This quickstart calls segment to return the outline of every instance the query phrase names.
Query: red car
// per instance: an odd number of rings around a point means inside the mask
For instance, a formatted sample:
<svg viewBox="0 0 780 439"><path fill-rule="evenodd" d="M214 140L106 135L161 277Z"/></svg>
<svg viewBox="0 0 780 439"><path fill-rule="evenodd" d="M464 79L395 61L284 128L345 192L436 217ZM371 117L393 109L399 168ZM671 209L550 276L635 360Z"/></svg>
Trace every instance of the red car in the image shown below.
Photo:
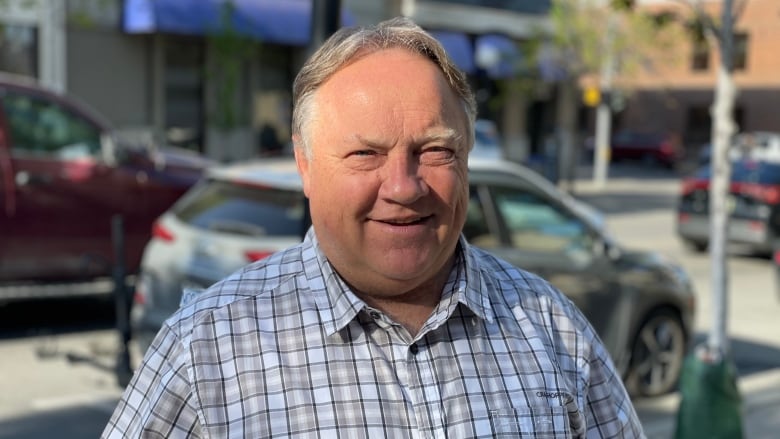
<svg viewBox="0 0 780 439"><path fill-rule="evenodd" d="M663 166L670 169L675 167L683 157L683 151L679 141L674 136L650 132L621 131L614 134L611 139L611 161L638 160L644 163Z"/></svg>
<svg viewBox="0 0 780 439"><path fill-rule="evenodd" d="M149 239L153 221L198 180L208 161L195 154L119 144L108 122L73 98L46 89L31 81L9 76L0 76L0 302L15 299L111 292L111 277L115 263L112 235L112 218L120 215L124 222L125 272L131 275L137 271L144 246Z"/></svg>
<svg viewBox="0 0 780 439"><path fill-rule="evenodd" d="M780 248L780 163L768 160L755 160L749 158L733 160L731 164L731 179L727 201L730 214L727 233L728 242L737 244L758 255L768 256ZM677 233L687 248L699 252L706 250L710 239L710 219L709 194L712 171L710 165L704 165L694 175L683 180L677 207Z"/></svg>

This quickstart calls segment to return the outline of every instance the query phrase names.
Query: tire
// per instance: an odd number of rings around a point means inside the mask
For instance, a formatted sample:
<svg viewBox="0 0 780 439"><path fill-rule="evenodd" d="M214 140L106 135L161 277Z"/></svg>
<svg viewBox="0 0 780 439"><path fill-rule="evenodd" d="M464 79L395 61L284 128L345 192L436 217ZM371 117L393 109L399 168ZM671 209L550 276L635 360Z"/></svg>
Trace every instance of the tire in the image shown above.
<svg viewBox="0 0 780 439"><path fill-rule="evenodd" d="M686 249L691 252L696 253L702 253L707 250L708 243L704 242L691 240L687 239L683 239L683 244Z"/></svg>
<svg viewBox="0 0 780 439"><path fill-rule="evenodd" d="M779 303L780 303L780 264L779 266L776 262L772 264L773 275L775 283L774 286L776 297Z"/></svg>
<svg viewBox="0 0 780 439"><path fill-rule="evenodd" d="M648 153L641 156L640 163L642 165L650 168L654 168L663 165L657 157L652 154Z"/></svg>
<svg viewBox="0 0 780 439"><path fill-rule="evenodd" d="M630 394L636 396L653 397L666 394L674 390L677 386L687 349L687 336L679 316L674 312L668 309L661 309L653 312L643 322L632 339L631 356L629 368L625 380L626 388Z"/></svg>

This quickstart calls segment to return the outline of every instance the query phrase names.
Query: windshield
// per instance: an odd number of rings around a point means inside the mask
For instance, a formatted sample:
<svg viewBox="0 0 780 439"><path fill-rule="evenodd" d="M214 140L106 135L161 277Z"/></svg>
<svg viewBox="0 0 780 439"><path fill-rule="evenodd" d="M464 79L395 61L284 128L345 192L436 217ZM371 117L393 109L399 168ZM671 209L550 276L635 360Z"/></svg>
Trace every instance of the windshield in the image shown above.
<svg viewBox="0 0 780 439"><path fill-rule="evenodd" d="M225 181L211 180L197 186L174 207L173 212L182 221L199 228L249 236L298 236L302 234L305 211L305 200L302 193L259 186L237 184Z"/></svg>
<svg viewBox="0 0 780 439"><path fill-rule="evenodd" d="M732 176L731 181L741 183L774 184L780 184L780 163L751 160L740 160L732 162ZM706 166L699 169L697 173L697 178L710 180L711 174L711 166Z"/></svg>

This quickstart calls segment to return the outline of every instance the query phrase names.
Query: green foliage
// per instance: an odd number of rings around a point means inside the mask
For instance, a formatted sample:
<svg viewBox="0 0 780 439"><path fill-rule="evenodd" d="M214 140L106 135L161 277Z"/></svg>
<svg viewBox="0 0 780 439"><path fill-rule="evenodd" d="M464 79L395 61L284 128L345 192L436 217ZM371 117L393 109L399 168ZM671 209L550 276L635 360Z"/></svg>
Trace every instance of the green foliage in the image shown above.
<svg viewBox="0 0 780 439"><path fill-rule="evenodd" d="M83 11L76 11L68 15L69 25L80 28L85 29L90 29L94 27L95 23L93 17L89 14Z"/></svg>
<svg viewBox="0 0 780 439"><path fill-rule="evenodd" d="M653 61L660 61L666 64L677 62L681 55L679 51L680 27L675 25L672 15L653 14L641 9L634 9L631 1L616 0L609 3L613 8L607 10L596 2L584 2L568 0L554 0L551 15L553 33L552 38L558 50L566 54L567 68L573 76L598 75L608 55L613 57L617 75L630 75L640 69L652 69Z"/></svg>
<svg viewBox="0 0 780 439"><path fill-rule="evenodd" d="M549 16L549 28L532 30L529 39L516 43L522 56L516 67L518 74L506 81L499 81L498 85L500 92L491 102L491 106L500 106L505 98L518 94L511 91L530 96L537 92L542 80L539 69L540 60L544 57L552 57L561 69L566 72L565 78L556 79L574 81L586 77L598 77L609 54L613 57L616 78L629 77L641 70L654 71L656 64L673 65L682 61L685 54L680 43L686 36L681 20L672 12L649 12L645 9L634 7L636 2L632 0L612 0L608 3L588 0L552 0ZM622 95L628 94L630 90L622 89Z"/></svg>
<svg viewBox="0 0 780 439"><path fill-rule="evenodd" d="M240 124L242 116L241 106L237 104L238 97L237 93L244 64L257 49L258 43L240 34L233 28L232 21L234 6L230 0L222 5L219 30L209 35L208 40L213 51L214 59L210 64L207 73L211 83L215 84L215 108L211 118L215 126L220 129L226 131L232 130Z"/></svg>
<svg viewBox="0 0 780 439"><path fill-rule="evenodd" d="M694 16L685 21L684 25L687 33L691 41L695 44L706 44L707 38L707 32L708 32L706 24L701 20Z"/></svg>
<svg viewBox="0 0 780 439"><path fill-rule="evenodd" d="M610 0L610 5L612 9L616 11L620 11L624 12L633 9L635 2L634 0Z"/></svg>
<svg viewBox="0 0 780 439"><path fill-rule="evenodd" d="M554 0L550 14L552 25L552 33L551 40L556 50L563 55L559 58L565 62L564 68L574 76L578 76L583 73L594 70L591 66L595 66L599 64L603 36L599 29L604 27L604 21L596 9L583 7L580 3L568 0Z"/></svg>
<svg viewBox="0 0 780 439"><path fill-rule="evenodd" d="M650 17L658 30L661 31L667 28L667 26L672 26L678 19L677 15L673 12L669 11L662 11L657 13L651 14Z"/></svg>
<svg viewBox="0 0 780 439"><path fill-rule="evenodd" d="M116 13L116 9L119 3L115 0L69 0L66 10L68 25L76 28L87 29L94 29L100 26L100 16L111 16ZM104 22L103 27L107 26Z"/></svg>

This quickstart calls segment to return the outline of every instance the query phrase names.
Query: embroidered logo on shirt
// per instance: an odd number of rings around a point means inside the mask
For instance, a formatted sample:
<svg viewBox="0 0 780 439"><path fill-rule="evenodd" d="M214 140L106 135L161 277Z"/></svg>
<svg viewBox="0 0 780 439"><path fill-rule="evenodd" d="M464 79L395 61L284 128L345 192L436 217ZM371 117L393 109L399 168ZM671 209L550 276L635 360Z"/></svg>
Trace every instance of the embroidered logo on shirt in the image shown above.
<svg viewBox="0 0 780 439"><path fill-rule="evenodd" d="M544 397L550 399L555 399L560 398L566 395L565 393L556 391L552 392L548 391L539 391L535 393L537 397Z"/></svg>

